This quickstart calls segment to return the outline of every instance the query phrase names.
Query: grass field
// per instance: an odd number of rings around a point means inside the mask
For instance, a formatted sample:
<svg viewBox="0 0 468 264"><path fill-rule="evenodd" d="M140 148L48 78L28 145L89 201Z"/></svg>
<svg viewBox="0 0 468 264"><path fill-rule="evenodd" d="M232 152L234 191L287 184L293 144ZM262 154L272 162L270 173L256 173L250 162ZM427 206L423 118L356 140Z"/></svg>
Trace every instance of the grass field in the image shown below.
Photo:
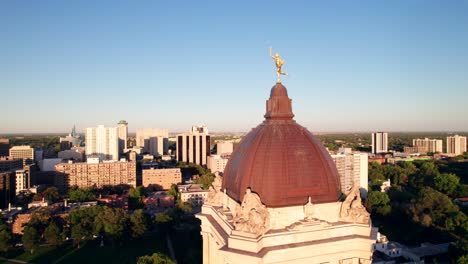
<svg viewBox="0 0 468 264"><path fill-rule="evenodd" d="M137 257L144 255L150 255L156 252L160 252L168 255L168 251L165 238L160 235L153 235L153 236L140 239L136 241L128 241L121 246L112 247L110 244L100 247L100 241L89 241L79 249L69 244L59 247L55 247L45 246L41 247L33 254L20 250L11 252L7 255L0 255L3 257L31 262L41 264L54 264L65 263L69 264L96 263L136 263ZM10 262L0 261L1 264Z"/></svg>

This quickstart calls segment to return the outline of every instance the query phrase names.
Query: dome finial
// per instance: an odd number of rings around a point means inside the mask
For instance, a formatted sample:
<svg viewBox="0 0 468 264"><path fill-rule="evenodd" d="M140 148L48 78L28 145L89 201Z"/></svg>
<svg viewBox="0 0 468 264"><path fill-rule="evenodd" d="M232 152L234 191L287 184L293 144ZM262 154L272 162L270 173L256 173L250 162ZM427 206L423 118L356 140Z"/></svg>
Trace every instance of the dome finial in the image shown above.
<svg viewBox="0 0 468 264"><path fill-rule="evenodd" d="M274 59L277 70L276 69L277 75L277 83L281 83L280 75L288 75L288 73L282 71L282 66L285 62L284 60L280 58L280 54L278 53L277 53L274 55L272 55L272 47L270 47L270 57Z"/></svg>

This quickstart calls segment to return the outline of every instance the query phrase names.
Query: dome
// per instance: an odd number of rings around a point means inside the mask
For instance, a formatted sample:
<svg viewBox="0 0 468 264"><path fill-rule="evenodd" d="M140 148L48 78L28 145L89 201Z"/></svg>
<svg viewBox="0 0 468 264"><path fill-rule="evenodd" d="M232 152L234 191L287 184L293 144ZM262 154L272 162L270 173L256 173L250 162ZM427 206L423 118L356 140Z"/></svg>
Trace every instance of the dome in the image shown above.
<svg viewBox="0 0 468 264"><path fill-rule="evenodd" d="M310 196L313 203L337 202L340 196L340 185L338 173L336 167L327 151L317 139L305 128L296 123L293 119L291 103L286 89L281 83L277 83L272 89L266 105L267 111L265 115L265 121L248 133L232 153L224 172L223 183L222 187L231 198L241 202L247 188L258 194L264 204L268 207L282 207L306 204Z"/></svg>

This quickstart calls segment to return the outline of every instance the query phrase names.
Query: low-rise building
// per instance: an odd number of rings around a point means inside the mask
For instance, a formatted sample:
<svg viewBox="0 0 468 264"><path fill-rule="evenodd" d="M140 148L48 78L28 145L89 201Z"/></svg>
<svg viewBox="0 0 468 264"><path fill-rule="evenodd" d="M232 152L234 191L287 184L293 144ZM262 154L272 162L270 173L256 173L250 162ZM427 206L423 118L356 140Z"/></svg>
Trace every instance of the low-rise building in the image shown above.
<svg viewBox="0 0 468 264"><path fill-rule="evenodd" d="M223 173L226 166L228 162L230 155L231 154L227 154L223 155L212 155L208 156L207 163L207 168L211 170L212 173L217 173L215 172Z"/></svg>
<svg viewBox="0 0 468 264"><path fill-rule="evenodd" d="M181 201L184 202L189 202L193 205L195 206L199 206L203 205L208 196L209 190L205 190L203 189L201 184L189 184L185 185L178 185L178 189L181 195Z"/></svg>
<svg viewBox="0 0 468 264"><path fill-rule="evenodd" d="M409 154L417 154L415 153L423 154L427 153L427 147L423 146L412 146L414 147L405 146L404 149L404 153Z"/></svg>
<svg viewBox="0 0 468 264"><path fill-rule="evenodd" d="M40 171L54 171L54 168L56 164L62 163L63 160L60 158L49 158L45 159L42 159L42 160L38 162L38 164Z"/></svg>
<svg viewBox="0 0 468 264"><path fill-rule="evenodd" d="M162 169L157 169L151 168L142 170L142 184L144 187L155 186L165 190L169 189L174 184L180 184L182 181L182 174L180 168Z"/></svg>
<svg viewBox="0 0 468 264"><path fill-rule="evenodd" d="M84 159L84 152L82 148L76 147L71 148L71 149L58 152L58 158L65 160L83 161Z"/></svg>
<svg viewBox="0 0 468 264"><path fill-rule="evenodd" d="M175 201L173 196L167 195L167 191L157 191L159 192L154 192L149 194L144 200L145 208L150 211L157 212L165 211L166 209L171 208L174 206Z"/></svg>
<svg viewBox="0 0 468 264"><path fill-rule="evenodd" d="M112 186L121 184L136 187L136 162L116 161L109 161L99 162L100 161L92 163L75 163L71 162L67 163L62 163L55 165L55 171L58 179L64 186L64 190L72 186L76 186L80 188L87 188L95 186L99 188L108 185Z"/></svg>

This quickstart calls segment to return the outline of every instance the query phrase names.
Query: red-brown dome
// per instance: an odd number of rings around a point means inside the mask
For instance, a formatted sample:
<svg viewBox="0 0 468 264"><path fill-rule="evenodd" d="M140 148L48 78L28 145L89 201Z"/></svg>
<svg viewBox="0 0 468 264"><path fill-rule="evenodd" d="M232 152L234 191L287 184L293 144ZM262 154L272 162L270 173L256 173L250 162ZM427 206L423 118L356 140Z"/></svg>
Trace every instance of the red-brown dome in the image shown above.
<svg viewBox="0 0 468 264"><path fill-rule="evenodd" d="M265 116L266 120L247 134L233 152L225 169L223 180L223 186L231 198L241 202L248 186L254 192L258 194L265 205L269 207L280 207L306 204L310 195L312 203L334 202L339 200L340 193L339 178L337 170L329 154L319 141L305 128L297 124L292 118L293 116L291 102L287 95L287 90L281 83L277 83L271 90L270 98L267 102L267 112Z"/></svg>

